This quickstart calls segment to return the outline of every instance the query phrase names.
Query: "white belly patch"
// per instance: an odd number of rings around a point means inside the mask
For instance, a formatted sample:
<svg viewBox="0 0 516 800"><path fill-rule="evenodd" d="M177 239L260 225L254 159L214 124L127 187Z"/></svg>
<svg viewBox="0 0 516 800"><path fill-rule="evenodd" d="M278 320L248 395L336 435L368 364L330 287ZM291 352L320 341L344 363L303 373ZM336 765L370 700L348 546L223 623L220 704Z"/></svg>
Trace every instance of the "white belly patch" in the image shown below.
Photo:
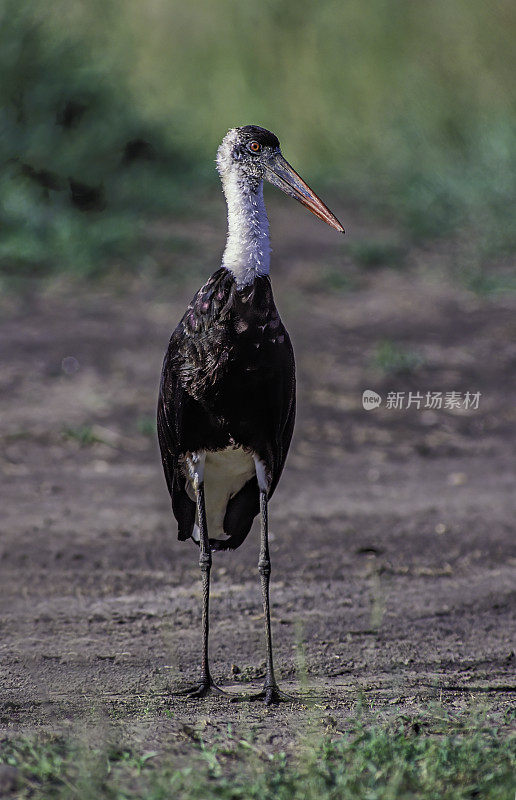
<svg viewBox="0 0 516 800"><path fill-rule="evenodd" d="M208 534L210 538L224 538L223 523L228 501L244 486L246 482L256 474L255 462L252 453L240 447L229 447L223 450L205 453L204 470L204 489ZM195 501L195 492L191 481L187 479L187 493ZM192 538L199 542L199 532L197 516Z"/></svg>

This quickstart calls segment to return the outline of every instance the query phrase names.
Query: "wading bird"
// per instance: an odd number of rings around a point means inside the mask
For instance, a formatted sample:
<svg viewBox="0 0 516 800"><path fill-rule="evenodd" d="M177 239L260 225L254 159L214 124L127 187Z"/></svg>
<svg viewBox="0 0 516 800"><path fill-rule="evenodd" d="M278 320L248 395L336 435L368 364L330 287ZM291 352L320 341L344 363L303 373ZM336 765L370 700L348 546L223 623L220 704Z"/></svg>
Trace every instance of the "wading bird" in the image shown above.
<svg viewBox="0 0 516 800"><path fill-rule="evenodd" d="M269 274L270 253L268 220L263 197L263 180L267 180L298 201L335 229L343 233L342 225L282 156L277 136L259 126L245 126L229 130L218 149L217 164L228 208L228 235L221 266L195 296L171 337L163 365L158 406L158 434L164 471L180 540L192 539L199 545L203 600L201 677L199 685L182 693L201 698L212 692L223 693L212 679L208 662L209 586L213 550L234 550L244 541L258 512L261 516L261 539L258 568L261 579L266 633L266 676L263 691L246 699L263 699L267 705L290 698L279 690L274 676L269 606L270 561L268 543L267 506L281 476L293 432L295 412L295 364L291 342L274 303Z"/></svg>

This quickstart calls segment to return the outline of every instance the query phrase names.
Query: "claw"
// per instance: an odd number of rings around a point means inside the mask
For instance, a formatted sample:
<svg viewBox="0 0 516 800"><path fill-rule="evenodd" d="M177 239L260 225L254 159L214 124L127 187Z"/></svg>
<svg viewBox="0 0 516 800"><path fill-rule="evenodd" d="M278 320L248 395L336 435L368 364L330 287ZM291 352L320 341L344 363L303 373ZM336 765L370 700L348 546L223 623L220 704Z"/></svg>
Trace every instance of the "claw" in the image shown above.
<svg viewBox="0 0 516 800"><path fill-rule="evenodd" d="M305 703L304 699L302 698L290 695L280 690L278 686L274 684L275 685L264 686L263 690L257 693L240 695L231 698L231 702L242 701L256 701L263 700L266 706L275 705L279 704L281 702L298 702Z"/></svg>
<svg viewBox="0 0 516 800"><path fill-rule="evenodd" d="M176 697L182 696L191 699L200 699L215 694L229 696L231 695L223 690L210 679L206 681L202 681L199 685L173 692L171 696Z"/></svg>

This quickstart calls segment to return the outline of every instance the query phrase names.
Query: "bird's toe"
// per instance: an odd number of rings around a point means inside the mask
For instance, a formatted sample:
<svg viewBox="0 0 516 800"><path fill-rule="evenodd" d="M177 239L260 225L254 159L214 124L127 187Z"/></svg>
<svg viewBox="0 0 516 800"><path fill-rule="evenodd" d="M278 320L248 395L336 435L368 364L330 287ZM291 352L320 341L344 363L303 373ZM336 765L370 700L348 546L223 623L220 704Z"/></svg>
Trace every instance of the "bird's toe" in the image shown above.
<svg viewBox="0 0 516 800"><path fill-rule="evenodd" d="M195 686L183 689L172 693L171 697L185 697L188 699L199 699L204 698L210 695L227 695L229 694L215 684L212 680L208 681L205 681Z"/></svg>

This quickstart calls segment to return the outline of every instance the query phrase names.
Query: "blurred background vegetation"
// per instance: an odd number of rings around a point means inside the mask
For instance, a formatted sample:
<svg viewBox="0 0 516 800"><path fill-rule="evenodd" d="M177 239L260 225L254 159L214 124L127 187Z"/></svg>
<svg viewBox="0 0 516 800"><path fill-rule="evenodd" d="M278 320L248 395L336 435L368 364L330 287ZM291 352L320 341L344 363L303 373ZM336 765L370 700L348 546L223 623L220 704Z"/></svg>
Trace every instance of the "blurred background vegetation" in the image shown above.
<svg viewBox="0 0 516 800"><path fill-rule="evenodd" d="M2 0L0 7L0 233L0 273L46 274L58 271L94 276L109 263L130 264L140 257L143 230L148 219L188 212L194 195L216 185L214 152L225 131L233 125L255 123L272 129L281 138L287 158L339 203L355 203L398 226L407 241L424 241L445 235L459 240L479 266L509 257L516 244L514 213L516 198L516 4L511 0L486 3L482 0L322 0L316 4L307 0L223 0L186 3L175 0Z"/></svg>

